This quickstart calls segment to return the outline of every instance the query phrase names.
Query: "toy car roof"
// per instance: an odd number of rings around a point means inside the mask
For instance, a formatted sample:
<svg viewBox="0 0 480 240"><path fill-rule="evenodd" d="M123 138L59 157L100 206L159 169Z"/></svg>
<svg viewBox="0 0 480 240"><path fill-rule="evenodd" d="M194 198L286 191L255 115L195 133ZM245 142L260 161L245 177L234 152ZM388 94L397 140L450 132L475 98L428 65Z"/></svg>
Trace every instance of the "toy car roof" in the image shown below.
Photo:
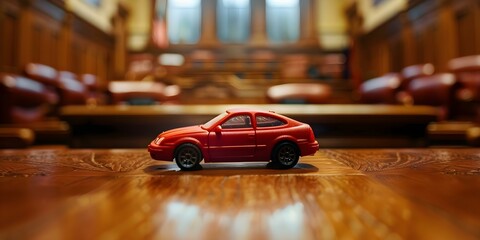
<svg viewBox="0 0 480 240"><path fill-rule="evenodd" d="M229 109L225 111L228 113L240 113L244 112L255 113L269 113L271 114L276 112L270 111L261 110L257 109L241 108L235 108L233 109Z"/></svg>

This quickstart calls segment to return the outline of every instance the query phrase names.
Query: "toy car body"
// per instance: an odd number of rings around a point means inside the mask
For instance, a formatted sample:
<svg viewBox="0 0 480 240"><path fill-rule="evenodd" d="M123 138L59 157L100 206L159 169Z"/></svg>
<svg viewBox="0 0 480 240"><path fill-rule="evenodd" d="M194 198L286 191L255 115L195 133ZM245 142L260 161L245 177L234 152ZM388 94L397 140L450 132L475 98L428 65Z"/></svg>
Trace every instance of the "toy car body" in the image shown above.
<svg viewBox="0 0 480 240"><path fill-rule="evenodd" d="M267 162L272 161L278 168L287 169L296 165L300 156L312 155L318 150L319 146L309 125L272 112L252 110L228 110L202 125L173 129L162 133L148 145L148 150L152 158L156 160L175 161L182 170L190 170L198 168L203 158L205 162Z"/></svg>

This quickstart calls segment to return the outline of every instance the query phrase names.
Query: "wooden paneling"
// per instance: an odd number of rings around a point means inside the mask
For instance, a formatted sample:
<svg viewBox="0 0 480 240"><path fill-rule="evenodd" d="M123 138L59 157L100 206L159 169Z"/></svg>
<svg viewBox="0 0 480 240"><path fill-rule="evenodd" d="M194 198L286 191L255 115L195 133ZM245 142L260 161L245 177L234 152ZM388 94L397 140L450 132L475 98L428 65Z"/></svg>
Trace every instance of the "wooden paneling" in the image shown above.
<svg viewBox="0 0 480 240"><path fill-rule="evenodd" d="M459 55L470 55L475 53L475 44L476 40L475 37L471 37L471 30L475 28L473 12L463 11L456 15L457 39L463 39L462 44L458 44Z"/></svg>
<svg viewBox="0 0 480 240"><path fill-rule="evenodd" d="M13 71L17 65L18 59L15 49L18 49L18 45L20 20L20 10L18 6L8 1L4 1L3 4L0 4L0 44L0 71L4 71L6 72Z"/></svg>
<svg viewBox="0 0 480 240"><path fill-rule="evenodd" d="M389 49L391 49L390 54L390 63L389 70L396 72L400 71L403 67L404 58L403 54L404 50L403 44L399 35L397 38L392 39L389 43Z"/></svg>
<svg viewBox="0 0 480 240"><path fill-rule="evenodd" d="M433 16L428 16L419 20L418 19L418 24L414 24L414 43L417 47L416 55L415 60L415 64L424 63L431 63L438 67L438 62L436 61L438 58L437 54L440 38L437 38L437 28L436 23Z"/></svg>
<svg viewBox="0 0 480 240"><path fill-rule="evenodd" d="M361 80L366 80L390 72L398 72L403 68L410 65L424 63L433 63L437 72L448 71L447 62L453 58L463 56L480 54L480 0L415 0L410 2L408 7L372 31L364 33L355 26L361 23L361 17L356 16L357 12L349 11L349 24L354 31L351 35L359 44L358 48L362 49L362 56L368 56L368 58L358 59L354 63L360 70Z"/></svg>
<svg viewBox="0 0 480 240"><path fill-rule="evenodd" d="M47 13L39 11L35 13L35 19L31 23L30 29L32 30L31 36L34 41L30 41L31 51L31 57L29 62L33 62L42 63L51 66L55 68L59 68L59 48L61 24L57 19L54 19L47 15ZM23 65L27 63L27 62L21 64ZM28 59L24 59L27 61Z"/></svg>
<svg viewBox="0 0 480 240"><path fill-rule="evenodd" d="M89 73L97 75L102 82L110 78L113 68L110 62L114 55L114 36L100 30L66 9L62 0L31 0L21 1L5 0L0 3L0 51L0 71L16 73L21 73L26 64L32 62L45 64L60 70L71 71L78 74Z"/></svg>
<svg viewBox="0 0 480 240"><path fill-rule="evenodd" d="M74 33L72 38L72 42L70 52L73 56L71 59L72 71L76 73L93 73L98 76L101 82L109 78L109 74L108 69L111 69L111 66L108 60L110 55L111 48L109 47L87 38L82 35L78 33Z"/></svg>
<svg viewBox="0 0 480 240"><path fill-rule="evenodd" d="M458 52L459 56L465 56L479 54L480 52L480 45L479 41L480 31L476 29L480 28L480 13L479 2L467 1L467 4L463 1L458 1L454 6L456 9L455 20L457 32L456 36L459 40L457 43Z"/></svg>

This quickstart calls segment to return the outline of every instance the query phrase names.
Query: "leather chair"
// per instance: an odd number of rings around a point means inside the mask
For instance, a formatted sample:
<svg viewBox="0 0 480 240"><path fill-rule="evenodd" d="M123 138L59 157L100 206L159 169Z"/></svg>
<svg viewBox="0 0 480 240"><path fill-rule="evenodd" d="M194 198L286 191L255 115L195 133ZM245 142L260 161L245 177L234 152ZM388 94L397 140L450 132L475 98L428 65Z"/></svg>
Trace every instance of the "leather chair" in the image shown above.
<svg viewBox="0 0 480 240"><path fill-rule="evenodd" d="M104 99L101 94L99 90L99 83L97 76L93 74L82 74L80 77L81 82L84 84L87 90L87 104L90 105L97 105L101 103L104 103Z"/></svg>
<svg viewBox="0 0 480 240"><path fill-rule="evenodd" d="M55 69L49 66L41 64L34 63L30 63L25 66L24 72L26 76L32 79L42 83L47 86L51 86L58 87L58 83L57 79L58 71Z"/></svg>
<svg viewBox="0 0 480 240"><path fill-rule="evenodd" d="M456 113L460 118L465 117L469 119L477 118L476 120L480 121L480 54L475 56L467 56L453 59L449 61L449 68L456 76L458 84L458 88L455 94L456 105L455 108L457 112Z"/></svg>
<svg viewBox="0 0 480 240"><path fill-rule="evenodd" d="M50 102L53 105L58 104L59 98L56 90L59 86L58 79L57 81L58 72L57 70L49 66L41 64L34 63L30 63L25 66L24 73L27 77L31 79L41 83L45 86L49 96Z"/></svg>
<svg viewBox="0 0 480 240"><path fill-rule="evenodd" d="M434 66L430 63L425 63L427 64L420 64L408 66L402 69L401 73L402 81L402 88L406 89L411 81L414 79L433 75L433 74L435 70Z"/></svg>
<svg viewBox="0 0 480 240"><path fill-rule="evenodd" d="M449 73L443 73L430 76L415 79L411 81L409 85L407 90L409 95L413 97L413 103L416 105L426 105L439 107L441 110L441 115L439 116L439 120L445 120L449 118L453 95L455 88L456 80L454 75Z"/></svg>
<svg viewBox="0 0 480 240"><path fill-rule="evenodd" d="M43 64L34 63L30 63L26 65L24 71L25 75L35 80L44 84L47 88L52 99L56 98L54 102L60 105L81 105L86 104L88 96L87 88L77 77L74 73L66 71L58 71L51 67Z"/></svg>
<svg viewBox="0 0 480 240"><path fill-rule="evenodd" d="M52 92L42 83L25 77L11 74L0 74L0 148L4 147L13 148L30 146L34 142L40 144L65 144L68 139L70 130L67 124L49 116L53 101L51 97Z"/></svg>
<svg viewBox="0 0 480 240"><path fill-rule="evenodd" d="M408 66L401 70L401 79L402 77L400 89L396 97L398 102L404 105L412 105L413 101L412 97L408 94L407 89L411 81L417 78L419 78L433 75L435 70L434 66L430 63L426 63L424 64L420 64Z"/></svg>
<svg viewBox="0 0 480 240"><path fill-rule="evenodd" d="M80 77L81 82L86 86L89 91L94 92L98 90L98 80L96 75L90 74L82 74Z"/></svg>
<svg viewBox="0 0 480 240"><path fill-rule="evenodd" d="M43 120L48 110L48 106L51 102L49 93L46 87L41 83L21 76L9 74L0 74L0 122L5 123L29 123Z"/></svg>
<svg viewBox="0 0 480 240"><path fill-rule="evenodd" d="M67 105L84 105L87 103L88 93L87 88L82 82L78 80L76 74L66 71L60 71L57 76L58 82L58 89L60 97L60 105L64 106Z"/></svg>
<svg viewBox="0 0 480 240"><path fill-rule="evenodd" d="M397 95L401 85L401 75L393 73L389 73L380 77L372 79L366 81L361 84L358 91L360 102L368 104L398 104Z"/></svg>
<svg viewBox="0 0 480 240"><path fill-rule="evenodd" d="M455 73L457 80L459 84L459 91L457 95L461 101L480 101L480 55L476 56L470 56L453 59L449 62L449 67L451 71Z"/></svg>
<svg viewBox="0 0 480 240"><path fill-rule="evenodd" d="M293 103L316 104L320 104L329 103L331 96L331 89L328 85L317 83L291 83L289 84L284 84L272 86L268 88L267 93L267 100L271 103Z"/></svg>

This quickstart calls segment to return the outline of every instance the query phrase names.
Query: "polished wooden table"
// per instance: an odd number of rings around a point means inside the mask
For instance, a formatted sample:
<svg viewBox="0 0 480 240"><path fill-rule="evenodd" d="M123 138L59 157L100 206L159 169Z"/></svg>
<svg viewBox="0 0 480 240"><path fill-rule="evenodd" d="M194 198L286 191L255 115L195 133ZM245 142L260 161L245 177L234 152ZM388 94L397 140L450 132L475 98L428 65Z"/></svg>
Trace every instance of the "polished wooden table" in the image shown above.
<svg viewBox="0 0 480 240"><path fill-rule="evenodd" d="M202 171L182 172L172 163L152 161L145 150L14 150L0 151L0 239L242 239L480 239L480 149L417 149L321 150L314 156L304 157L295 168L288 170L267 169L264 164L205 164Z"/></svg>
<svg viewBox="0 0 480 240"><path fill-rule="evenodd" d="M240 105L216 104L218 105L166 105L144 106L67 106L62 108L60 112L61 118L70 124L72 131L72 139L70 146L74 148L136 148L144 147L160 132L179 127L203 124L225 110L233 108L249 108L271 110L284 115L311 125L321 146L330 147L417 147L426 145L427 124L437 120L438 109L428 106L369 105L309 104L294 104L290 105L270 104Z"/></svg>

